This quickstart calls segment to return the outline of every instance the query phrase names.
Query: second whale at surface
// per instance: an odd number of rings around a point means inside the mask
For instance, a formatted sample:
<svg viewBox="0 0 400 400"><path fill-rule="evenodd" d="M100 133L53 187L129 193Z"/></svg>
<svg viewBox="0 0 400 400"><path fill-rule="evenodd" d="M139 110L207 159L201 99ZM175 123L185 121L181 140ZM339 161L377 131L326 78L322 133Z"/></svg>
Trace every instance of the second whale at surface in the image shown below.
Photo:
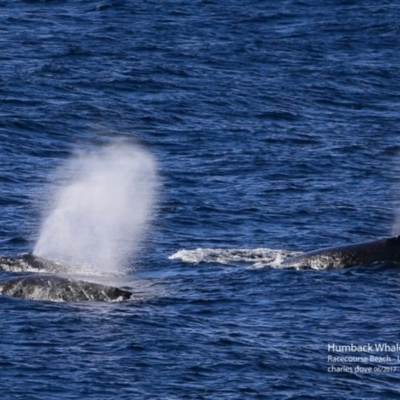
<svg viewBox="0 0 400 400"><path fill-rule="evenodd" d="M354 266L359 266L370 265L378 263L393 263L400 264L400 236L396 236L367 242L326 248L305 253L288 259L282 262L283 267L322 269L333 268L342 268Z"/></svg>

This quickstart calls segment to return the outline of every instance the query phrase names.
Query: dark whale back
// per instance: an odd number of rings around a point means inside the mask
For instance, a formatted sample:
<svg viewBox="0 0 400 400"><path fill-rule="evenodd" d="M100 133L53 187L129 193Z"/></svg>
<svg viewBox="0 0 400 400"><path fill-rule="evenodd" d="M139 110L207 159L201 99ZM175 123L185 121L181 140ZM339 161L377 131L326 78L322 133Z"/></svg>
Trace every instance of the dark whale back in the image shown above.
<svg viewBox="0 0 400 400"><path fill-rule="evenodd" d="M400 263L400 236L356 244L333 247L323 249L310 252L285 260L282 265L287 267L324 269L325 268L341 268L359 265L369 265L380 262Z"/></svg>
<svg viewBox="0 0 400 400"><path fill-rule="evenodd" d="M0 294L26 299L37 300L66 301L113 301L126 300L130 299L133 294L129 291L110 286L103 285L95 283L66 278L54 275L38 274L27 275L4 278L0 280Z"/></svg>
<svg viewBox="0 0 400 400"><path fill-rule="evenodd" d="M64 273L68 273L70 269L69 265L45 259L34 255L30 253L25 253L16 257L0 257L0 271L21 272L35 272Z"/></svg>
<svg viewBox="0 0 400 400"><path fill-rule="evenodd" d="M0 294L27 299L38 300L67 301L113 301L130 299L132 295L130 291L111 286L68 278L61 276L53 275L59 273L68 274L69 270L69 265L41 258L29 253L14 258L10 257L0 258L0 270L15 273L23 273L16 276L0 278Z"/></svg>
<svg viewBox="0 0 400 400"><path fill-rule="evenodd" d="M54 273L60 273L67 272L69 267L66 263L62 264L58 262L53 261L42 258L31 253L23 253L20 257L16 259L21 261L29 266L34 269L41 270Z"/></svg>

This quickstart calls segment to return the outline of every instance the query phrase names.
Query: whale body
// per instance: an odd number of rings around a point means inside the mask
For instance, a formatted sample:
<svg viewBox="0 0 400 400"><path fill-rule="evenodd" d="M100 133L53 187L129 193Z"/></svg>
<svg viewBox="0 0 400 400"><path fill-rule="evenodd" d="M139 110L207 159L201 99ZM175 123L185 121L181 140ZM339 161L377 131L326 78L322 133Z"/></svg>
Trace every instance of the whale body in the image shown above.
<svg viewBox="0 0 400 400"><path fill-rule="evenodd" d="M64 277L54 274L61 273L68 273L68 265L41 258L29 253L27 253L15 258L11 257L0 257L0 271L18 273L20 274L9 277L0 278L0 294L27 299L36 300L65 301L110 301L127 300L131 298L133 294L127 290L101 284Z"/></svg>
<svg viewBox="0 0 400 400"><path fill-rule="evenodd" d="M0 257L0 271L19 272L39 272L62 273L68 273L70 270L70 266L66 263L61 263L56 261L48 260L30 253L24 253L16 257Z"/></svg>
<svg viewBox="0 0 400 400"><path fill-rule="evenodd" d="M127 300L131 298L132 293L126 290L100 284L61 277L56 275L36 274L28 275L16 276L0 279L0 293L4 295L25 299L38 300L63 301L114 301Z"/></svg>
<svg viewBox="0 0 400 400"><path fill-rule="evenodd" d="M282 266L286 267L323 269L328 268L343 268L347 267L369 265L380 262L395 263L400 263L400 234L399 236L387 238L361 243L327 248L306 253L290 258L282 262Z"/></svg>

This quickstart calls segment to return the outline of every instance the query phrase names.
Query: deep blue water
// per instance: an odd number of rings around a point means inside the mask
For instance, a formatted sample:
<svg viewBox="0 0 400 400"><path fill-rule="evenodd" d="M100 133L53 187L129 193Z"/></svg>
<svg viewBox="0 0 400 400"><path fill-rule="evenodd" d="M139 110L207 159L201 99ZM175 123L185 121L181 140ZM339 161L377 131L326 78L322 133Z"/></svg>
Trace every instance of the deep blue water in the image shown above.
<svg viewBox="0 0 400 400"><path fill-rule="evenodd" d="M157 159L159 179L157 199L139 252L131 261L130 280L136 279L137 289L147 292L143 300L114 303L60 303L0 297L2 322L0 326L0 391L5 399L400 399L398 351L371 354L393 357L391 362L333 363L337 366L396 366L398 371L368 372L329 372L328 356L370 356L366 352L328 352L328 345L400 343L400 271L388 265L344 269L295 271L275 267L270 254L310 250L326 246L370 240L400 232L395 221L400 205L400 39L400 5L396 0L224 1L41 1L0 1L0 255L12 255L33 250L52 190L59 183L52 172L79 149L91 152L123 139L141 145Z"/></svg>

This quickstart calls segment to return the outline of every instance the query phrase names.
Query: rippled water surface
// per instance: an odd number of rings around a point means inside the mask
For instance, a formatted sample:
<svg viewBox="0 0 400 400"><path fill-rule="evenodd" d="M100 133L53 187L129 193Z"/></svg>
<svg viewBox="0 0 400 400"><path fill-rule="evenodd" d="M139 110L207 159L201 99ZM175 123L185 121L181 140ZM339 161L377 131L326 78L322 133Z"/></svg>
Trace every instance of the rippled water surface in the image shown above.
<svg viewBox="0 0 400 400"><path fill-rule="evenodd" d="M118 1L22 1L0 2L0 256L12 256L35 249L42 223L54 204L54 192L68 180L58 169L78 153L94 154L109 145L139 146L153 156L157 164L156 200L124 276L101 276L101 283L128 285L141 295L134 300L113 303L33 301L1 296L0 387L4 399L400 399L400 351L329 351L329 345L400 344L399 329L400 274L398 268L385 264L334 270L295 270L279 267L279 260L289 255L332 245L360 242L399 233L400 108L400 7L397 1L294 1ZM390 356L390 361L328 362L328 356ZM361 372L356 366L371 367L373 372ZM352 369L332 372L331 367Z"/></svg>

